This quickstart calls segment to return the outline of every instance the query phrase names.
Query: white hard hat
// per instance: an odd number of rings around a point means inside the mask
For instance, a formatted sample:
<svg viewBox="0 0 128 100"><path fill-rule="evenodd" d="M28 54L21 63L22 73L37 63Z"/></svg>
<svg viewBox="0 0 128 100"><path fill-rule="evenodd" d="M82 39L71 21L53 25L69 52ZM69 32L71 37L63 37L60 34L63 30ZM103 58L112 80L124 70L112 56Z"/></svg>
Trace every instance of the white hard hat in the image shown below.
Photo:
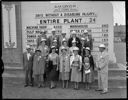
<svg viewBox="0 0 128 100"><path fill-rule="evenodd" d="M78 47L74 47L73 50L79 50L79 48Z"/></svg>
<svg viewBox="0 0 128 100"><path fill-rule="evenodd" d="M64 41L62 42L67 41L64 37L62 41Z"/></svg>
<svg viewBox="0 0 128 100"><path fill-rule="evenodd" d="M42 41L46 41L45 37L44 39L43 37L41 40L42 43Z"/></svg>
<svg viewBox="0 0 128 100"><path fill-rule="evenodd" d="M56 31L53 27L52 31Z"/></svg>
<svg viewBox="0 0 128 100"><path fill-rule="evenodd" d="M26 45L26 49L30 49L31 48L30 45Z"/></svg>
<svg viewBox="0 0 128 100"><path fill-rule="evenodd" d="M56 38L55 40L54 38L53 42L57 42Z"/></svg>
<svg viewBox="0 0 128 100"><path fill-rule="evenodd" d="M88 33L88 32L85 28L84 33Z"/></svg>
<svg viewBox="0 0 128 100"><path fill-rule="evenodd" d="M89 50L90 52L90 48L88 47L86 47L85 50Z"/></svg>
<svg viewBox="0 0 128 100"><path fill-rule="evenodd" d="M61 48L61 50L66 49L63 45Z"/></svg>
<svg viewBox="0 0 128 100"><path fill-rule="evenodd" d="M82 37L81 40L85 40L86 39Z"/></svg>
<svg viewBox="0 0 128 100"><path fill-rule="evenodd" d="M104 44L100 44L99 47L100 48L105 48L105 45Z"/></svg>
<svg viewBox="0 0 128 100"><path fill-rule="evenodd" d="M72 31L72 34L76 34L76 32L74 31Z"/></svg>
<svg viewBox="0 0 128 100"><path fill-rule="evenodd" d="M55 49L56 47L55 46L51 46L51 49Z"/></svg>

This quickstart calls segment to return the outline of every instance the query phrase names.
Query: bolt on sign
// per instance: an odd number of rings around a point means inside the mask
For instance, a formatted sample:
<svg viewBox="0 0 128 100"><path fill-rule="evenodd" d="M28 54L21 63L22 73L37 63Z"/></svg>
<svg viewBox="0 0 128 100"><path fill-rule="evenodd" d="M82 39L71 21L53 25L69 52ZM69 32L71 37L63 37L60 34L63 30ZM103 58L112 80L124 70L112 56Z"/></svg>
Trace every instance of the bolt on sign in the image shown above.
<svg viewBox="0 0 128 100"><path fill-rule="evenodd" d="M23 49L25 49L25 45L28 44L30 44L34 49L36 46L36 39L42 30L46 30L48 31L48 35L47 33L48 37L51 33L52 28L55 28L57 34L60 35L62 31L67 33L67 37L70 37L70 35L72 31L76 31L78 36L82 34L84 31L86 29L92 37L94 41L93 42L93 49L92 54L95 56L99 50L98 47L100 43L104 43L106 45L108 52L110 56L110 60L114 61L115 62L116 61L114 52L113 43L113 8L111 3L109 2L102 2L82 1L58 1L52 2L48 1L50 2L22 2L21 4L22 18L22 29Z"/></svg>

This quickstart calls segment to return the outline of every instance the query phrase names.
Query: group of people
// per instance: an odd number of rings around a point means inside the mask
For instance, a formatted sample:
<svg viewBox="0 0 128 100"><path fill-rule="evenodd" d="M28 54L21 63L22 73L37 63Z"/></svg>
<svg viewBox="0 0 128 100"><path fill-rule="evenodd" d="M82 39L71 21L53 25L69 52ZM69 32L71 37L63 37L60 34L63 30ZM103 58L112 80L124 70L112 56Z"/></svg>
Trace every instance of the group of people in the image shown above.
<svg viewBox="0 0 128 100"><path fill-rule="evenodd" d="M52 36L47 37L46 35L47 31L45 31L41 32L41 34L37 39L37 47L34 53L31 49L30 45L26 45L26 52L23 53L23 64L25 72L25 87L29 85L32 86L34 85L39 87L45 87L44 82L46 81L50 81L50 88L52 89L56 87L56 82L60 80L62 80L62 88L68 88L68 83L70 82L74 82L74 89L78 90L79 88L79 82L84 82L85 84L85 88L88 89L91 87L91 84L94 80L94 69L96 68L98 71L98 83L99 89L98 87L97 91L103 91L100 93L107 93L108 89L107 85L108 85L107 81L108 69L108 55L106 51L105 53L105 46L106 45L102 44L99 46L100 52L97 57L97 59L95 63L91 54L92 47L92 38L90 38L87 30L85 30L82 37L77 37L76 32L74 31L73 30L71 36L68 40L66 37L66 33L62 33L59 37L56 34L56 32L53 28L52 32Z"/></svg>

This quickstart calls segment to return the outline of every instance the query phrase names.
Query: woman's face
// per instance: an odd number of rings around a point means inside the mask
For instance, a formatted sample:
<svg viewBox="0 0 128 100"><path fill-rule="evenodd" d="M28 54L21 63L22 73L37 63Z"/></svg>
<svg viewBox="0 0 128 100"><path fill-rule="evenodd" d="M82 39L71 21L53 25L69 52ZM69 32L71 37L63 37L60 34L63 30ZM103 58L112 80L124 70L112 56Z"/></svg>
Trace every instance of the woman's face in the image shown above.
<svg viewBox="0 0 128 100"><path fill-rule="evenodd" d="M67 42L66 41L62 43L64 44L62 45L67 46Z"/></svg>
<svg viewBox="0 0 128 100"><path fill-rule="evenodd" d="M72 46L76 46L76 43L72 43Z"/></svg>
<svg viewBox="0 0 128 100"><path fill-rule="evenodd" d="M38 51L36 53L38 56L42 53Z"/></svg>
<svg viewBox="0 0 128 100"><path fill-rule="evenodd" d="M73 51L75 56L76 55L78 54L78 51L76 50Z"/></svg>
<svg viewBox="0 0 128 100"><path fill-rule="evenodd" d="M89 55L89 51L87 50L85 50L85 54L88 55Z"/></svg>
<svg viewBox="0 0 128 100"><path fill-rule="evenodd" d="M45 41L43 41L42 40L41 45L45 45Z"/></svg>
<svg viewBox="0 0 128 100"><path fill-rule="evenodd" d="M62 51L62 54L66 54L66 50L64 48Z"/></svg>
<svg viewBox="0 0 128 100"><path fill-rule="evenodd" d="M57 46L57 42L53 42L53 46Z"/></svg>
<svg viewBox="0 0 128 100"><path fill-rule="evenodd" d="M56 48L52 49L52 53L55 53L56 49L54 49Z"/></svg>

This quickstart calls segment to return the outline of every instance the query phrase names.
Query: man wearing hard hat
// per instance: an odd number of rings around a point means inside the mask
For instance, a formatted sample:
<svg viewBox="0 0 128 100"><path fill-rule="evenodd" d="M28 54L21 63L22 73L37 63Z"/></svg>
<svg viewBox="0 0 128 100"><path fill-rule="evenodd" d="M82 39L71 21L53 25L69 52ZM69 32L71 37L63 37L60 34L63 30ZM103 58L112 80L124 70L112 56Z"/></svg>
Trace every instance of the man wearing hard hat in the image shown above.
<svg viewBox="0 0 128 100"><path fill-rule="evenodd" d="M106 53L106 48L104 44L101 44L99 47L99 51L100 51L98 55L96 63L98 74L98 89L95 90L98 91L102 91L101 94L104 94L108 92L108 69L109 57L107 51Z"/></svg>
<svg viewBox="0 0 128 100"><path fill-rule="evenodd" d="M63 45L62 44L62 40L65 40L63 39L68 40L66 37L66 32L62 32L60 36L59 37L59 46Z"/></svg>
<svg viewBox="0 0 128 100"><path fill-rule="evenodd" d="M76 32L74 31L72 31L72 36L73 37L69 38L68 42L68 46L71 47L72 47L72 41L75 40L76 41L76 45L79 49L79 55L80 53L81 43L80 39L76 36Z"/></svg>
<svg viewBox="0 0 128 100"><path fill-rule="evenodd" d="M93 47L93 43L91 35L89 35L87 30L85 29L83 34L83 38L85 38L85 47L89 47L92 51Z"/></svg>
<svg viewBox="0 0 128 100"><path fill-rule="evenodd" d="M39 36L36 41L37 43L37 49L40 44L43 37L44 38L47 40L47 36L46 37L47 32L48 31L45 30L41 31ZM47 42L46 40L46 45L47 43Z"/></svg>
<svg viewBox="0 0 128 100"><path fill-rule="evenodd" d="M53 27L51 36L49 36L48 41L48 46L51 47L53 42L53 40L57 40L57 45L59 43L59 39L57 35L56 36L56 31Z"/></svg>
<svg viewBox="0 0 128 100"><path fill-rule="evenodd" d="M27 51L23 53L23 69L25 72L25 85L23 86L27 87L28 85L33 86L32 75L33 69L32 71L33 63L33 55L35 55L31 52L31 48L30 45L27 45L26 48Z"/></svg>

